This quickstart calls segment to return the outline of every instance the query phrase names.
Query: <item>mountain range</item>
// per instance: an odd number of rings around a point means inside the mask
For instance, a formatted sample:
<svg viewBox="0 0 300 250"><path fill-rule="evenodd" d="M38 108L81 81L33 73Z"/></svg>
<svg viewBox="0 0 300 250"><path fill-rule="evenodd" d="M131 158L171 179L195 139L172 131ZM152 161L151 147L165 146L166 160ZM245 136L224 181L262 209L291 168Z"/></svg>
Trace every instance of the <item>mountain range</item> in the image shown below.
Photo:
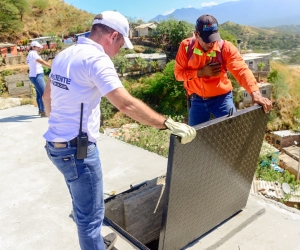
<svg viewBox="0 0 300 250"><path fill-rule="evenodd" d="M195 23L198 17L204 14L210 14L217 18L218 22L221 24L228 21L240 24L258 27L274 27L284 25L300 25L300 0L241 0L237 1L227 2L217 5L198 9L194 8L184 8L175 10L174 12L168 15L158 15L149 21L160 21L172 18L179 20L184 20L190 23Z"/></svg>

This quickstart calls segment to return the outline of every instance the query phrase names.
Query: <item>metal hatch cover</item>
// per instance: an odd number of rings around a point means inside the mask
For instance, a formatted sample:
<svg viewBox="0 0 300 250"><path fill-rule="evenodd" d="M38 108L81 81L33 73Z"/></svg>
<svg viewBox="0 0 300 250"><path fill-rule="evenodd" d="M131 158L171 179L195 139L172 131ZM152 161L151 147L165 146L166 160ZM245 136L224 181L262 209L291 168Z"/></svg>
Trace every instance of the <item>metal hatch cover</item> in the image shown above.
<svg viewBox="0 0 300 250"><path fill-rule="evenodd" d="M159 250L177 250L183 248L238 212L245 207L249 194L268 119L268 115L264 113L260 106L254 106L237 112L233 116L220 118L195 126L197 137L190 143L182 145L176 137L172 135L170 141L167 173L166 178L165 197L159 244Z"/></svg>

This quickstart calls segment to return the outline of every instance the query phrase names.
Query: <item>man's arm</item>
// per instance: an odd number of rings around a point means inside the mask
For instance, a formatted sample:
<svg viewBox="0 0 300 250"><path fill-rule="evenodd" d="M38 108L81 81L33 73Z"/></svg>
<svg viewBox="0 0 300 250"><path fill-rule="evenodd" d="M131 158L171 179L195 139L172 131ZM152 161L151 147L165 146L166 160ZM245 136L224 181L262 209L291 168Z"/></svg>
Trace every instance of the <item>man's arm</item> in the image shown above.
<svg viewBox="0 0 300 250"><path fill-rule="evenodd" d="M252 101L255 104L260 104L263 108L266 113L269 113L272 107L272 103L269 99L262 96L259 90L255 91L251 93Z"/></svg>
<svg viewBox="0 0 300 250"><path fill-rule="evenodd" d="M133 119L143 124L148 125L154 127L158 129L169 129L172 133L181 137L181 143L185 144L191 141L195 138L196 134L195 129L183 123L174 122L169 118L167 119L162 115L156 112L140 100L130 95L125 88L117 88L106 95L107 99L118 109L122 112L126 114Z"/></svg>
<svg viewBox="0 0 300 250"><path fill-rule="evenodd" d="M51 111L51 99L50 95L51 93L50 83L50 79L48 79L44 92L44 93L42 97L45 109L46 116L50 117L49 116Z"/></svg>
<svg viewBox="0 0 300 250"><path fill-rule="evenodd" d="M247 92L251 95L253 104L260 104L263 108L266 113L269 113L272 107L272 103L269 99L262 96L259 90L259 87L253 74L251 70L250 70L235 46L227 41L226 44L226 48L224 45L223 52L223 58L225 59L227 68L232 74L241 86L245 88Z"/></svg>

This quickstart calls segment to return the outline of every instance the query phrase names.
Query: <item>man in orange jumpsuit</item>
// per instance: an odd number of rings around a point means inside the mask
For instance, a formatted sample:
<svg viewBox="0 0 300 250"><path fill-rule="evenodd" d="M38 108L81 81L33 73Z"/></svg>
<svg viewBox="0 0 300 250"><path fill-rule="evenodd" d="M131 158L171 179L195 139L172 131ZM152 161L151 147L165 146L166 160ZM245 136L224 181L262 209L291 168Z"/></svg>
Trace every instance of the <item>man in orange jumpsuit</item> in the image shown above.
<svg viewBox="0 0 300 250"><path fill-rule="evenodd" d="M253 74L242 58L237 48L231 42L222 40L218 31L218 22L212 15L202 15L197 19L195 28L194 37L183 40L181 43L177 53L174 73L177 81L184 81L184 86L190 99L189 119L188 123L193 126L208 121L212 115L216 118L229 114L231 108L235 113L235 107L233 101L231 81L227 78L227 70L229 70L239 83L251 95L253 103L260 104L267 114L272 107L271 101L260 94L259 87Z"/></svg>

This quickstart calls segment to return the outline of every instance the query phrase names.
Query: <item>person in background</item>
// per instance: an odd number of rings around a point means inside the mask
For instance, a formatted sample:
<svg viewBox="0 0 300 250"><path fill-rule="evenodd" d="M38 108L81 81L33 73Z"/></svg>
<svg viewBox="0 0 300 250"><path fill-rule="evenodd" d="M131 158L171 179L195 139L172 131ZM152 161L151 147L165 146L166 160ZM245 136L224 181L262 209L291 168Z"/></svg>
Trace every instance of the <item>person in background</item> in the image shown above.
<svg viewBox="0 0 300 250"><path fill-rule="evenodd" d="M177 81L184 81L184 87L186 90L188 98L188 102L190 106L188 124L192 126L208 121L212 115L216 118L227 115L232 111L236 111L233 101L231 81L227 78L227 69L232 74L242 87L251 95L253 103L260 104L267 114L272 107L271 101L260 94L259 87L253 74L241 56L238 50L231 42L222 40L218 31L218 22L215 17L205 14L198 18L195 26L194 37L183 40L180 45L176 56L174 73Z"/></svg>
<svg viewBox="0 0 300 250"><path fill-rule="evenodd" d="M71 196L74 214L74 219L77 225L80 247L84 250L98 250L111 249L116 241L116 233L111 233L102 238L101 229L104 217L104 200L102 168L96 143L99 135L100 121L100 105L101 97L105 96L115 107L132 118L146 125L152 126L158 129L169 129L173 134L178 136L183 144L192 141L196 135L195 129L185 124L176 122L157 113L141 101L131 96L123 86L118 76L111 58L115 56L122 47L133 49L133 46L128 37L129 33L129 23L123 15L115 11L105 11L94 18L89 38L79 37L76 45L71 46L61 52L55 57L43 97L46 113L49 117L48 128L45 134L47 154L49 158L63 175ZM82 133L79 132L81 120L82 122ZM82 146L87 144L87 148Z"/></svg>
<svg viewBox="0 0 300 250"><path fill-rule="evenodd" d="M42 65L47 66L45 67L51 68L51 65L43 60L38 53L40 52L43 47L39 42L35 41L32 41L30 45L30 50L27 56L26 60L29 67L29 76L30 80L33 84L35 86L36 92L36 100L38 107L38 114L42 117L46 117L45 112L44 106L42 98L44 92L45 86L44 75L44 71Z"/></svg>

